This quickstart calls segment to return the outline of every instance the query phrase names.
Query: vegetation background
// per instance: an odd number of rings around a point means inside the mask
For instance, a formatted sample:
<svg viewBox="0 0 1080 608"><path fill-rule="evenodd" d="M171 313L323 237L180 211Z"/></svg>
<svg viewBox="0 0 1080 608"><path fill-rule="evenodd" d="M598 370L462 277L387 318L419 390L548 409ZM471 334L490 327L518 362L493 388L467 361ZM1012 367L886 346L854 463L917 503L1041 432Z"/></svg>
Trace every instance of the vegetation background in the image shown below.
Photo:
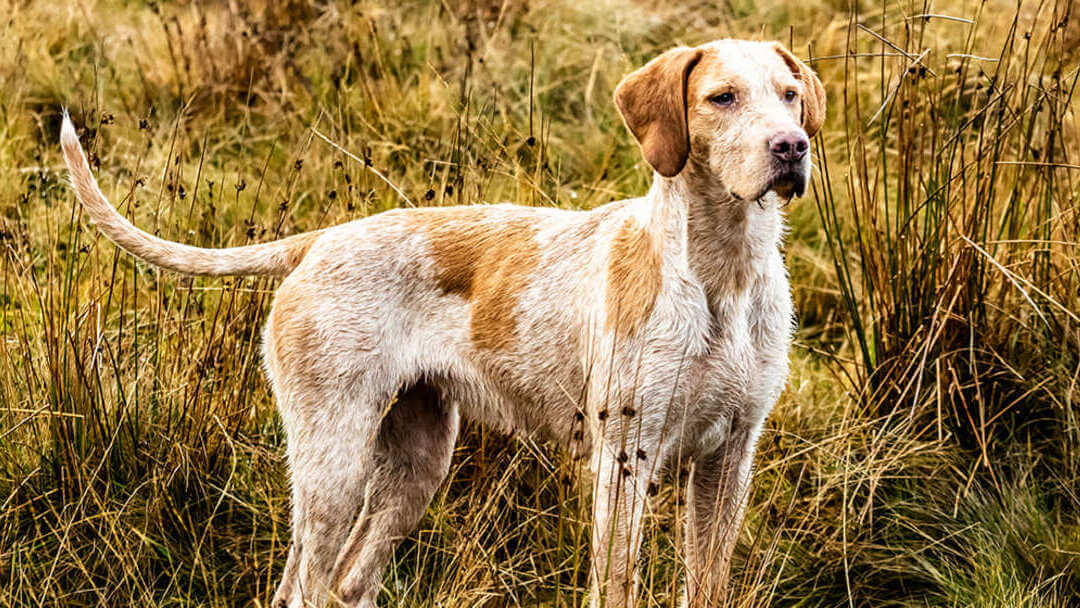
<svg viewBox="0 0 1080 608"><path fill-rule="evenodd" d="M495 202L587 208L644 192L651 176L610 101L622 74L675 44L729 37L782 40L817 69L829 93L829 122L816 140L813 190L789 207L788 259L800 323L790 381L761 442L753 491L733 573L739 606L1078 606L1080 595L1080 129L1077 117L1080 8L1068 0L850 0L598 1L402 0L392 3L41 1L1 1L5 35L0 36L0 562L0 606L266 606L283 563L289 527L284 440L258 359L260 329L275 286L265 279L193 280L139 264L103 239L72 204L57 144L61 106L70 107L107 195L137 224L172 239L210 247L261 241L404 206ZM581 606L587 581L587 487L581 467L554 448L470 428L422 526L398 551L381 600L388 606ZM654 505L644 552L647 606L673 606L680 572L678 473Z"/></svg>

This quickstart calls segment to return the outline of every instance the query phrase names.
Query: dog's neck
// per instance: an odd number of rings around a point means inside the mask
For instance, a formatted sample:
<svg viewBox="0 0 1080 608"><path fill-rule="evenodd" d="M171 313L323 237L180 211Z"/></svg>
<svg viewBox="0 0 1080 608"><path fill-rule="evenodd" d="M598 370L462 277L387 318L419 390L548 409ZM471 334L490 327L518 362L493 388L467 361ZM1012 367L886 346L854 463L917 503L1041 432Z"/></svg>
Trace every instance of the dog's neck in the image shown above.
<svg viewBox="0 0 1080 608"><path fill-rule="evenodd" d="M664 241L665 259L684 259L687 266L705 288L711 302L738 294L752 287L760 277L769 256L777 254L784 230L784 222L778 196L771 192L760 200L741 200L732 195L723 185L703 176L701 169L689 163L684 171L671 179L656 174L648 196L649 230Z"/></svg>

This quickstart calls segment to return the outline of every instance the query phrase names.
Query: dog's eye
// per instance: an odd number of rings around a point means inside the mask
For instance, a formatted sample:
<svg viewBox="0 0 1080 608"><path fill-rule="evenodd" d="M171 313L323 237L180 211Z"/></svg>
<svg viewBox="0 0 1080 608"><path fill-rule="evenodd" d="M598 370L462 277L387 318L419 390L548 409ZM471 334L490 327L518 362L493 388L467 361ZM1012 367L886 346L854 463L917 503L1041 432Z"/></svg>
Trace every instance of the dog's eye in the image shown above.
<svg viewBox="0 0 1080 608"><path fill-rule="evenodd" d="M728 106L734 103L735 97L733 93L729 92L725 92L711 97L708 99L713 103L717 105L724 106Z"/></svg>
<svg viewBox="0 0 1080 608"><path fill-rule="evenodd" d="M797 92L793 90L789 90L785 92L784 97L786 101L791 102L795 100L797 96Z"/></svg>

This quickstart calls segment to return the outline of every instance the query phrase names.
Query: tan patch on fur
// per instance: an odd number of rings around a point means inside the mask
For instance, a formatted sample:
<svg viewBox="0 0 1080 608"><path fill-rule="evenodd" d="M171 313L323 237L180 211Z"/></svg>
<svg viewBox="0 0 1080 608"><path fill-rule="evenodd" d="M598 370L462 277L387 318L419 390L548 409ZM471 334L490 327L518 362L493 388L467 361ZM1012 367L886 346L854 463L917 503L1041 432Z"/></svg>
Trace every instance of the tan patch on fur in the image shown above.
<svg viewBox="0 0 1080 608"><path fill-rule="evenodd" d="M317 230L292 236L285 239L290 243L290 248L287 255L287 263L290 270L299 265L317 239L322 235L323 230Z"/></svg>
<svg viewBox="0 0 1080 608"><path fill-rule="evenodd" d="M436 284L444 293L460 295L471 302L470 332L473 343L479 348L487 350L505 350L515 341L517 321L515 311L519 299L540 259L540 250L535 238L536 230L532 218L517 214L507 217L479 206L463 208L418 211L414 215L429 236L431 249L437 266Z"/></svg>
<svg viewBox="0 0 1080 608"><path fill-rule="evenodd" d="M310 296L302 287L292 286L284 286L276 292L267 327L272 346L271 363L278 365L284 372L295 373L306 366L310 359L319 353L321 344L307 310L310 306Z"/></svg>
<svg viewBox="0 0 1080 608"><path fill-rule="evenodd" d="M629 218L623 222L613 240L609 258L606 303L606 329L620 337L627 337L636 333L650 317L662 285L662 259L659 244L650 233L633 218Z"/></svg>

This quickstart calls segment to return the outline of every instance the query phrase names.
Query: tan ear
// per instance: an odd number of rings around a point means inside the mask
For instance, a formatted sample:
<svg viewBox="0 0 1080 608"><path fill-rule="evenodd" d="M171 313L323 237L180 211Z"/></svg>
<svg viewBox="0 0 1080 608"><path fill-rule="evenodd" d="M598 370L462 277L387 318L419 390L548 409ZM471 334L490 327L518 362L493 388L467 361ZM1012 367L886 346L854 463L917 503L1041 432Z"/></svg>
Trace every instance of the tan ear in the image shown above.
<svg viewBox="0 0 1080 608"><path fill-rule="evenodd" d="M826 117L826 95L823 85L811 68L797 58L780 43L775 43L776 50L788 65L792 72L804 85L805 93L802 98L802 121L803 127L809 137L813 137L822 127Z"/></svg>
<svg viewBox="0 0 1080 608"><path fill-rule="evenodd" d="M627 126L640 144L645 158L655 170L665 177L672 177L678 174L685 165L689 152L686 93L688 77L693 67L701 57L702 51L696 48L680 47L666 52L625 77L615 89L615 102Z"/></svg>

